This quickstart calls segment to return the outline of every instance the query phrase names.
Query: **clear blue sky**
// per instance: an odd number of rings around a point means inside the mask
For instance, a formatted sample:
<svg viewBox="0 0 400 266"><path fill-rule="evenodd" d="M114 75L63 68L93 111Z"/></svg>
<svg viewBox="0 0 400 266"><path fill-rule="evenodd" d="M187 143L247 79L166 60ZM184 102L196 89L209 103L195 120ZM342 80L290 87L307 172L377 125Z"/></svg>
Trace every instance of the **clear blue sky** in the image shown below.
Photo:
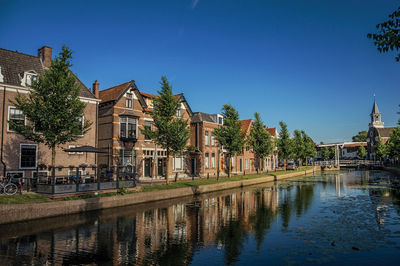
<svg viewBox="0 0 400 266"><path fill-rule="evenodd" d="M278 126L279 121L286 121L290 130L303 129L316 141L332 142L348 140L360 130L367 130L374 92L386 126L395 125L397 121L400 101L400 63L395 63L394 54L379 54L371 40L366 38L367 32L374 32L376 24L385 20L388 14L398 7L399 1L354 0L310 1L281 0L267 1L236 0L128 1L0 1L0 47L35 55L39 46L50 45L57 54L62 44L66 44L74 51L73 70L88 87L97 79L101 90L133 79L141 90L151 93L158 91L160 76L166 74L173 86L174 92L183 92L193 110L211 113L220 112L222 105L228 102L238 109L241 119L252 118L255 111L260 112L262 118L269 127Z"/></svg>

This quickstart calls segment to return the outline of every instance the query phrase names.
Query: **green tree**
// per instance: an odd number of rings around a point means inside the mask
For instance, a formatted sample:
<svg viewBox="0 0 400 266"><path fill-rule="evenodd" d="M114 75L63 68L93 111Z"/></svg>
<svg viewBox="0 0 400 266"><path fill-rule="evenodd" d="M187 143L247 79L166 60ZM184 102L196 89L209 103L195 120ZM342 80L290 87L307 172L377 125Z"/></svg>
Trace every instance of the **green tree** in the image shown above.
<svg viewBox="0 0 400 266"><path fill-rule="evenodd" d="M235 108L228 104L225 104L222 109L222 113L224 117L224 125L221 127L214 130L215 137L217 140L224 148L227 152L228 168L228 177L232 176L231 175L231 157L241 153L243 149L244 145L244 139L241 133L241 128L239 122L238 124L239 115Z"/></svg>
<svg viewBox="0 0 400 266"><path fill-rule="evenodd" d="M258 159L257 170L258 173L260 166L262 171L263 166L262 165L265 157L271 153L273 149L273 145L271 135L265 130L264 125L262 121L258 112L254 113L255 120L253 124L252 124L250 133L248 141L250 146Z"/></svg>
<svg viewBox="0 0 400 266"><path fill-rule="evenodd" d="M302 161L305 157L305 145L303 137L300 130L295 129L297 130L294 130L293 146L294 146L293 156L299 161L299 166L303 165L302 164Z"/></svg>
<svg viewBox="0 0 400 266"><path fill-rule="evenodd" d="M80 87L75 77L69 69L72 65L70 61L72 57L72 52L68 47L63 46L61 51L52 62L51 66L45 72L43 76L39 76L36 83L35 81L30 88L30 92L27 97L18 94L14 101L9 101L22 112L31 123L26 125L17 123L13 121L8 121L11 129L15 131L29 140L36 142L45 144L51 151L51 162L54 167L56 156L56 147L66 143L74 141L81 137L88 131L92 123L90 120L83 120L84 111L86 104L81 101L79 97L80 93Z"/></svg>
<svg viewBox="0 0 400 266"><path fill-rule="evenodd" d="M323 146L320 151L320 153L321 157L325 160L329 158L330 154L330 151L328 147L327 146Z"/></svg>
<svg viewBox="0 0 400 266"><path fill-rule="evenodd" d="M383 144L380 137L378 137L378 141L377 142L374 146L374 154L376 158L380 161L386 157L387 153L387 149L386 145Z"/></svg>
<svg viewBox="0 0 400 266"><path fill-rule="evenodd" d="M171 87L165 76L161 76L161 90L158 92L159 96L153 99L153 103L154 109L150 112L155 128L153 131L150 127L144 127L139 130L148 138L152 139L156 143L166 150L166 184L168 184L169 160L170 155L176 155L182 153L184 150L190 137L190 133L187 125L187 121L180 117L176 117L176 114L181 105L181 99L173 95Z"/></svg>
<svg viewBox="0 0 400 266"><path fill-rule="evenodd" d="M388 151L389 155L393 158L399 158L400 156L400 127L396 127L391 131L388 145Z"/></svg>
<svg viewBox="0 0 400 266"><path fill-rule="evenodd" d="M331 159L335 159L335 153L336 155L335 148L337 147L333 146L329 149L329 158Z"/></svg>
<svg viewBox="0 0 400 266"><path fill-rule="evenodd" d="M352 141L355 142L366 142L367 140L367 131L361 131L359 132L358 133L358 134L352 137Z"/></svg>
<svg viewBox="0 0 400 266"><path fill-rule="evenodd" d="M399 36L400 28L400 6L398 9L388 16L390 18L386 21L376 25L377 33L371 33L367 34L367 37L373 40L375 45L380 53L384 53L395 50L398 51L400 47L400 34ZM395 58L398 62L400 59L400 53Z"/></svg>
<svg viewBox="0 0 400 266"><path fill-rule="evenodd" d="M307 166L308 164L308 158L312 158L316 157L317 153L316 150L316 146L313 140L303 131L301 131L302 136L304 145L305 146L304 159L306 163Z"/></svg>
<svg viewBox="0 0 400 266"><path fill-rule="evenodd" d="M357 154L360 159L365 159L366 155L367 157L367 152L364 146L360 146L357 151Z"/></svg>
<svg viewBox="0 0 400 266"><path fill-rule="evenodd" d="M279 133L279 138L277 142L277 146L279 151L279 158L283 159L286 162L293 154L293 143L286 125L282 120L281 122L279 122L281 129Z"/></svg>

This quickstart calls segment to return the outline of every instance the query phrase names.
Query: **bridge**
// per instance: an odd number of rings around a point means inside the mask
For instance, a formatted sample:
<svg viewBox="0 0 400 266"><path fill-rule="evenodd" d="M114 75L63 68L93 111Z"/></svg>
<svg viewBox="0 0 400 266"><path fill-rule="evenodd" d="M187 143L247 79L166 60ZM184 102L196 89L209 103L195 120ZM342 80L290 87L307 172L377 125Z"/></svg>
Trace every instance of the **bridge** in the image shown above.
<svg viewBox="0 0 400 266"><path fill-rule="evenodd" d="M327 167L328 168L334 168L338 166L340 167L347 168L378 168L383 166L383 162L376 161L370 160L326 160L324 161L318 161L314 162L314 165L319 166L323 168Z"/></svg>

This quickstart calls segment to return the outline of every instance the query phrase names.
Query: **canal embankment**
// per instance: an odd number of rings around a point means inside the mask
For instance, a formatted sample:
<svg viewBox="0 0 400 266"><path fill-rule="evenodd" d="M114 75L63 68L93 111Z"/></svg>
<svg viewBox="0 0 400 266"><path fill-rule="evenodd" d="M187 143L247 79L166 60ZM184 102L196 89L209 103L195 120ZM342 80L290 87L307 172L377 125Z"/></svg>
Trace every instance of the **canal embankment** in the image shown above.
<svg viewBox="0 0 400 266"><path fill-rule="evenodd" d="M95 197L91 198L65 201L58 201L41 203L21 204L4 204L0 205L0 224L25 221L29 220L73 214L125 206L150 202L168 200L175 198L185 197L224 190L270 182L299 176L308 175L321 170L320 167L315 167L305 170L291 172L287 172L276 174L270 173L260 177L233 181L228 181L202 185L196 185L178 188L141 192L131 193L124 195L101 197Z"/></svg>

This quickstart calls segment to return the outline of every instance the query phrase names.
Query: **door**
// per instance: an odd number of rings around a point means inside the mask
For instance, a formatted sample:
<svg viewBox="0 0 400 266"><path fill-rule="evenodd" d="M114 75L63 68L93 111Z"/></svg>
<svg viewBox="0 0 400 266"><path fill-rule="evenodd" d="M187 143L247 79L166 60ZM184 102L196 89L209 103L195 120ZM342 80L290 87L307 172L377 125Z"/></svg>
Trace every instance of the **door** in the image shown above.
<svg viewBox="0 0 400 266"><path fill-rule="evenodd" d="M159 157L157 166L158 170L158 176L163 176L164 174L164 159L160 159Z"/></svg>
<svg viewBox="0 0 400 266"><path fill-rule="evenodd" d="M144 176L147 177L151 177L151 158L145 158L144 165Z"/></svg>
<svg viewBox="0 0 400 266"><path fill-rule="evenodd" d="M242 172L242 159L240 159L240 172Z"/></svg>

